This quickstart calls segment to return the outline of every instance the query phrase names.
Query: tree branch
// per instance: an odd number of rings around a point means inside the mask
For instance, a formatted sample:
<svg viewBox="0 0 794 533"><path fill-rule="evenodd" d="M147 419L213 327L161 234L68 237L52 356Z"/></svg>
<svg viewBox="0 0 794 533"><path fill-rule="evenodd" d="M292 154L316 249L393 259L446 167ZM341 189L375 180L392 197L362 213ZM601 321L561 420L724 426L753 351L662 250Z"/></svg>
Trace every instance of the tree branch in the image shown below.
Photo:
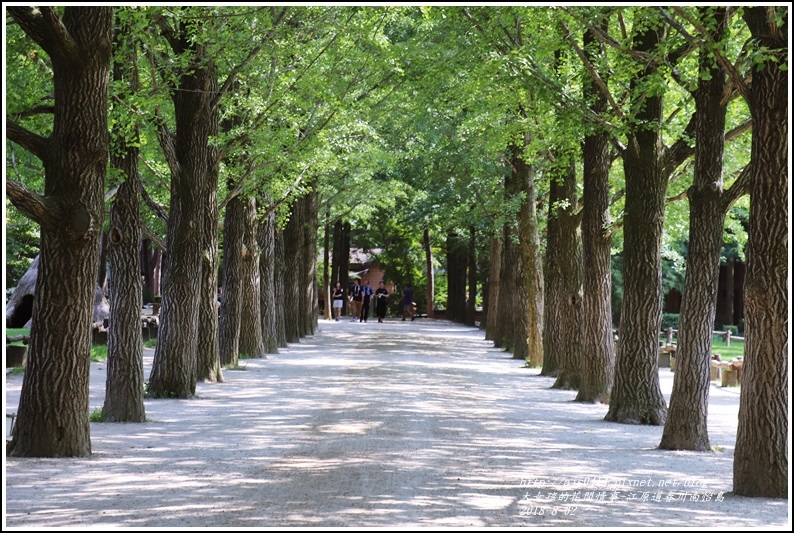
<svg viewBox="0 0 794 533"><path fill-rule="evenodd" d="M162 207L162 206L153 200L146 190L142 180L139 175L138 183L142 198L146 204L153 211L156 216L160 219L167 225L168 223L168 215Z"/></svg>
<svg viewBox="0 0 794 533"><path fill-rule="evenodd" d="M738 177L731 186L727 189L723 195L723 207L726 211L740 198L750 193L751 164L747 164L742 170Z"/></svg>
<svg viewBox="0 0 794 533"><path fill-rule="evenodd" d="M78 50L77 45L63 24L54 7L50 6L33 7L29 6L20 6L12 7L8 6L7 12L33 41L40 45L51 58L58 56L72 58L76 57Z"/></svg>
<svg viewBox="0 0 794 533"><path fill-rule="evenodd" d="M240 64L234 67L221 86L216 95L212 104L215 107L220 100L228 91L239 73L261 50L264 46L272 37L286 15L288 9L286 6L281 8L273 25L266 37L256 46Z"/></svg>
<svg viewBox="0 0 794 533"><path fill-rule="evenodd" d="M713 42L710 32L697 21L688 16L684 10L678 6L673 6L672 9L693 26L697 29L704 41L713 46L712 51L718 63L727 74L745 100L749 102L749 88L736 68L720 51L719 46Z"/></svg>
<svg viewBox="0 0 794 533"><path fill-rule="evenodd" d="M734 140L747 131L752 130L752 120L748 120L737 126L729 131L725 135L725 142L730 142Z"/></svg>
<svg viewBox="0 0 794 533"><path fill-rule="evenodd" d="M55 110L55 105L41 105L22 111L14 113L13 114L14 119L18 120L31 117L40 114L54 114Z"/></svg>
<svg viewBox="0 0 794 533"><path fill-rule="evenodd" d="M158 236L147 226L143 223L141 223L141 228L144 234L151 240L154 245L165 253L167 249L165 242Z"/></svg>
<svg viewBox="0 0 794 533"><path fill-rule="evenodd" d="M49 156L49 140L21 126L12 120L7 115L6 120L6 137L10 140L28 151L44 162Z"/></svg>
<svg viewBox="0 0 794 533"><path fill-rule="evenodd" d="M6 195L13 205L26 216L44 228L53 229L57 228L57 223L59 208L58 204L49 197L41 195L30 189L22 183L14 180L6 180Z"/></svg>

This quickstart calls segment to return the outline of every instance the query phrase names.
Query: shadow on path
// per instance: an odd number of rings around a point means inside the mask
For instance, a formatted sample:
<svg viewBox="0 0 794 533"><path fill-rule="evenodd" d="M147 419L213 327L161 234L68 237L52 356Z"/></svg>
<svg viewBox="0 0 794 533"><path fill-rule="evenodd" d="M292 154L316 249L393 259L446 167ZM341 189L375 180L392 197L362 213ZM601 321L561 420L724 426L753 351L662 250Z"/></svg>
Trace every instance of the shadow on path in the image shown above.
<svg viewBox="0 0 794 533"><path fill-rule="evenodd" d="M709 434L722 453L668 452L656 450L663 428L604 423L607 406L574 403L575 392L549 388L553 382L492 347L479 330L440 321L349 323L320 321L319 333L264 359L241 361L246 370L224 370L225 384L198 384L196 397L189 400L146 400L147 424L91 423L93 456L89 459L6 459L4 525L14 528L65 527L485 527L778 527L790 530L788 501L742 498L730 495L738 403L737 392L711 387ZM106 365L93 363L91 373L91 409L103 406ZM7 411L16 411L22 377L10 375L6 379ZM659 371L668 400L673 380L669 369ZM153 350L145 350L147 378Z"/></svg>

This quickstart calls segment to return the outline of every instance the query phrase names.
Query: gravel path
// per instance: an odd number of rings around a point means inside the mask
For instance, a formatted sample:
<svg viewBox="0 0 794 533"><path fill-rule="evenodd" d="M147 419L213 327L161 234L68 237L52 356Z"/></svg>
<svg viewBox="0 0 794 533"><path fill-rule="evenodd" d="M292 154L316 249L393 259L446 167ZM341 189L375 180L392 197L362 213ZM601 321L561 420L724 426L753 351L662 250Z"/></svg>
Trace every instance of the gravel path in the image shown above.
<svg viewBox="0 0 794 533"><path fill-rule="evenodd" d="M539 526L567 528L763 528L792 529L788 500L752 499L730 495L738 409L738 389L710 388L709 435L719 453L667 452L656 450L663 428L604 423L607 406L574 403L575 392L549 389L553 382L492 346L477 329L429 320L356 323L320 321L318 333L264 359L242 361L246 370L224 371L225 384L198 384L197 397L189 400L146 400L147 424L91 424L93 457L86 459L5 459L4 530L17 528L358 527L447 527L462 528ZM100 408L104 401L105 364L91 364L91 409ZM23 376L6 375L6 412L16 412ZM662 388L669 400L673 375L668 369L660 369ZM144 351L147 379L153 350Z"/></svg>

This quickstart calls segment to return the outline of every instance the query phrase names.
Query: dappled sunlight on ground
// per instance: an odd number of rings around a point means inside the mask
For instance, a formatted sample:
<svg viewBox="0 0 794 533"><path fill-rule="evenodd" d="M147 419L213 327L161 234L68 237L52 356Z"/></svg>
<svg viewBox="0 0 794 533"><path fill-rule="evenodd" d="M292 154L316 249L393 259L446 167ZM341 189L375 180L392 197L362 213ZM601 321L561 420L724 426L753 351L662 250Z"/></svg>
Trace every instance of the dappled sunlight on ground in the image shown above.
<svg viewBox="0 0 794 533"><path fill-rule="evenodd" d="M146 424L91 424L93 457L85 459L6 459L6 524L11 527L464 527L780 527L790 526L787 501L739 498L730 494L739 395L712 386L708 426L712 442L724 448L721 453L672 452L657 450L663 428L605 423L606 406L573 402L576 392L550 388L555 379L542 376L484 340L480 330L422 318L412 323L389 319L385 324L320 321L319 333L263 359L244 359L245 371L224 370L225 383L198 383L196 398L146 400ZM101 407L104 400L104 364L93 363L91 381L90 409ZM10 375L7 379L7 410L16 411L22 377ZM669 399L673 374L666 369L660 371L662 389ZM153 350L145 350L147 378Z"/></svg>

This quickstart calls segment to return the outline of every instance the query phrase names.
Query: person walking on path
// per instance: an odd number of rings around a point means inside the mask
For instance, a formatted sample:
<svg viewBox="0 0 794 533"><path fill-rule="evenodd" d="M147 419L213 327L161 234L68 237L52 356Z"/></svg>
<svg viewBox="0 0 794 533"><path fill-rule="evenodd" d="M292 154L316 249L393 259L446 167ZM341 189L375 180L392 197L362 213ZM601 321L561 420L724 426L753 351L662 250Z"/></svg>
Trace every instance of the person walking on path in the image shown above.
<svg viewBox="0 0 794 533"><path fill-rule="evenodd" d="M337 282L333 291L333 310L335 321L339 322L341 311L343 306L344 300L345 295L340 282Z"/></svg>
<svg viewBox="0 0 794 533"><path fill-rule="evenodd" d="M360 319L362 306L363 302L363 291L359 279L356 279L353 288L351 292L352 296L351 307L351 322L355 322Z"/></svg>
<svg viewBox="0 0 794 533"><path fill-rule="evenodd" d="M383 323L386 315L386 311L388 302L388 290L386 289L383 281L380 281L378 289L375 291L376 305L376 314L378 318L378 323Z"/></svg>
<svg viewBox="0 0 794 533"><path fill-rule="evenodd" d="M360 317L360 322L367 322L370 306L372 291L369 280L365 280L362 289L362 307Z"/></svg>
<svg viewBox="0 0 794 533"><path fill-rule="evenodd" d="M410 317L412 321L414 320L413 297L412 288L409 284L404 291L403 300L403 321L405 321L407 317Z"/></svg>

